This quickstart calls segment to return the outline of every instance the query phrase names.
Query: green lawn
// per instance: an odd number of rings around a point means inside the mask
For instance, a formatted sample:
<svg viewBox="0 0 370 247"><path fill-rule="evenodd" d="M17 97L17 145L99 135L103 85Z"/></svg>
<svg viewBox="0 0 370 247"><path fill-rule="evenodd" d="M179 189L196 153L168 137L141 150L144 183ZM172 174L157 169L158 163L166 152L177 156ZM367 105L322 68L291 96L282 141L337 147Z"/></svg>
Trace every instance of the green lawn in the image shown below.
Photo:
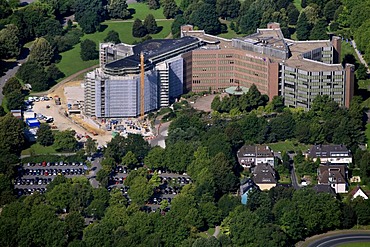
<svg viewBox="0 0 370 247"><path fill-rule="evenodd" d="M293 2L297 9L300 11L302 10L301 3L302 0L294 0L294 2Z"/></svg>
<svg viewBox="0 0 370 247"><path fill-rule="evenodd" d="M107 21L101 24L105 27L104 31L100 32L96 32L92 34L87 34L82 37L81 40L90 39L97 43L103 42L103 41L107 34L110 30L114 30L118 32L120 36L121 41L125 43L132 44L135 40L140 42L141 38L134 38L132 35L132 22ZM98 64L99 60L83 61L80 57L80 44L77 44L74 48L68 51L64 52L60 54L62 58L60 62L57 65L60 70L65 74L65 78L77 72L90 67L94 65ZM159 33L151 35L154 39L158 39L165 38L171 33L171 28L172 20L165 21L158 21L157 24L160 29Z"/></svg>
<svg viewBox="0 0 370 247"><path fill-rule="evenodd" d="M134 19L139 18L140 20L144 20L145 18L149 13L153 15L155 19L165 19L164 15L163 14L163 9L162 7L156 10L151 10L146 3L131 3L127 5L130 12L134 11L133 18Z"/></svg>
<svg viewBox="0 0 370 247"><path fill-rule="evenodd" d="M341 56L340 61L343 61L343 58L348 54L352 54L356 59L357 63L360 63L360 61L359 61L354 49L350 44L344 41L342 41L341 46Z"/></svg>
<svg viewBox="0 0 370 247"><path fill-rule="evenodd" d="M291 179L290 174L279 174L280 177L279 182L281 184L291 184Z"/></svg>
<svg viewBox="0 0 370 247"><path fill-rule="evenodd" d="M296 151L300 150L303 152L307 151L310 147L310 145L303 144L293 141L283 141L285 142L280 142L267 144L274 152L293 151L298 152Z"/></svg>
<svg viewBox="0 0 370 247"><path fill-rule="evenodd" d="M233 30L230 28L230 23L232 22L223 20L221 22L227 25L227 33L222 33L219 35L217 36L224 38L231 39L239 36L243 36L239 34L239 35Z"/></svg>
<svg viewBox="0 0 370 247"><path fill-rule="evenodd" d="M370 91L370 90L368 90L370 87L370 79L366 79L368 80L360 80L358 81L358 85L359 89L362 89Z"/></svg>
<svg viewBox="0 0 370 247"><path fill-rule="evenodd" d="M47 154L57 153L53 146L46 147L41 145L37 143L36 143L32 145L31 146L31 147L27 149L23 150L21 154L24 155L29 155L33 152L34 155L38 155Z"/></svg>
<svg viewBox="0 0 370 247"><path fill-rule="evenodd" d="M366 247L370 246L370 243L368 242L359 242L355 243L349 243L336 245L339 247Z"/></svg>

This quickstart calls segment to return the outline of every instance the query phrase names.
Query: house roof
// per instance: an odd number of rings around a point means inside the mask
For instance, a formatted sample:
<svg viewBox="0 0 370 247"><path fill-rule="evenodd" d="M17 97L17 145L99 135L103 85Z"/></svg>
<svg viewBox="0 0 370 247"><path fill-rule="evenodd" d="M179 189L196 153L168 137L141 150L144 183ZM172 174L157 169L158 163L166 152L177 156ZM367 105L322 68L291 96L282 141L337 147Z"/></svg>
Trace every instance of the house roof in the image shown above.
<svg viewBox="0 0 370 247"><path fill-rule="evenodd" d="M313 189L318 193L328 193L334 195L332 196L336 196L335 190L329 185L323 184L318 184L313 187Z"/></svg>
<svg viewBox="0 0 370 247"><path fill-rule="evenodd" d="M320 165L318 169L318 180L320 184L330 184L334 183L339 184L345 184L346 182L346 178L345 180L346 175L345 173L346 169L346 165L332 165L329 163L330 164Z"/></svg>
<svg viewBox="0 0 370 247"><path fill-rule="evenodd" d="M268 146L264 145L243 145L239 150L237 154L239 158L248 157L256 157L274 157L274 153L272 151Z"/></svg>
<svg viewBox="0 0 370 247"><path fill-rule="evenodd" d="M367 196L369 195L359 186L358 186L349 193L352 198L358 191L360 191Z"/></svg>
<svg viewBox="0 0 370 247"><path fill-rule="evenodd" d="M143 52L146 64L150 63L150 59L158 56L189 45L194 44L201 42L197 38L193 37L185 37L178 39L161 39L149 40L134 46L133 49L133 55L105 64L106 68L112 69L126 67L137 67L140 63L140 56L141 52Z"/></svg>
<svg viewBox="0 0 370 247"><path fill-rule="evenodd" d="M308 153L308 156L312 158L317 158L324 157L322 158L337 157L351 157L351 154L349 150L343 145L323 145L319 144L321 145L313 145L310 149Z"/></svg>
<svg viewBox="0 0 370 247"><path fill-rule="evenodd" d="M276 184L277 182L276 178L275 177L275 172L273 168L269 164L261 163L256 166L253 171L253 181L257 184Z"/></svg>

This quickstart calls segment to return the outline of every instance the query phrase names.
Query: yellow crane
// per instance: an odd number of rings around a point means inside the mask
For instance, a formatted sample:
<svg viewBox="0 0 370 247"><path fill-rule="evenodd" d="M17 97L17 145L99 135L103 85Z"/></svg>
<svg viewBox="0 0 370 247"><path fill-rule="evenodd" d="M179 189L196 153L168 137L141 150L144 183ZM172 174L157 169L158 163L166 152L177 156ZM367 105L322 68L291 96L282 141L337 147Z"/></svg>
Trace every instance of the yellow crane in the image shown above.
<svg viewBox="0 0 370 247"><path fill-rule="evenodd" d="M144 107L145 107L144 99L145 79L144 62L144 56L143 52L141 52L140 57L141 73L140 90L140 116L142 120L144 119L144 115L145 111Z"/></svg>

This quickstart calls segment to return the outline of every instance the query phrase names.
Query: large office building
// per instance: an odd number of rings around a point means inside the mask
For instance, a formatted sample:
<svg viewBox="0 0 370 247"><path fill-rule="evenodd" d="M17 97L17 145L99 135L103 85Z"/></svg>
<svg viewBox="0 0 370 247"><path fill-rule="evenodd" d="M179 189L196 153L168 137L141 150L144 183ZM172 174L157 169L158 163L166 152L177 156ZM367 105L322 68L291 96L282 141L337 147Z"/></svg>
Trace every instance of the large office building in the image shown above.
<svg viewBox="0 0 370 247"><path fill-rule="evenodd" d="M348 64L343 67L339 62L341 42L340 37L334 37L330 40L324 40L296 41L284 38L278 23L270 23L266 29L257 29L257 33L241 38L225 39L207 34L201 30L194 30L191 25L183 26L181 32L182 36L188 36L197 37L207 45L183 55L186 66L186 90L198 92L211 90L216 91L221 91L236 84L249 88L253 83L263 93L268 95L270 99L277 95L283 96L285 104L290 107L301 107L305 109L309 109L314 98L318 95L328 95L341 105L348 107L354 92L354 65Z"/></svg>
<svg viewBox="0 0 370 247"><path fill-rule="evenodd" d="M313 99L318 95L328 95L341 105L348 107L354 91L354 66L348 63L343 67L339 62L341 42L340 37L334 37L330 40L306 41L296 41L284 38L278 23L270 23L266 29L257 29L257 33L241 38L226 39L206 34L203 30L194 30L191 25L181 26L181 39L151 40L135 46L120 44L116 45L107 43L100 45L100 67L87 74L85 80L85 113L90 116L95 116L100 118L109 117L132 117L139 116L143 104L145 113L168 105L185 91L200 92L204 91L223 92L226 88L238 85L249 88L254 83L261 93L268 95L270 99L277 95L283 96L285 104L290 107L301 107L305 109L310 109ZM141 103L141 83L144 77L144 104ZM142 76L140 54L144 54L144 76Z"/></svg>
<svg viewBox="0 0 370 247"><path fill-rule="evenodd" d="M127 117L134 117L139 116L142 112L141 106L144 106L144 114L162 107L168 106L172 100L183 94L184 83L183 70L183 61L182 54L202 46L202 42L198 38L190 37L184 37L180 39L156 40L150 40L135 46L131 46L123 44L116 45L112 44L100 44L100 67L86 74L84 94L85 98L85 114L89 116L94 116L100 118ZM141 65L141 55L143 55L144 75L142 74ZM144 91L141 90L142 77L144 80ZM145 92L142 99L141 92Z"/></svg>

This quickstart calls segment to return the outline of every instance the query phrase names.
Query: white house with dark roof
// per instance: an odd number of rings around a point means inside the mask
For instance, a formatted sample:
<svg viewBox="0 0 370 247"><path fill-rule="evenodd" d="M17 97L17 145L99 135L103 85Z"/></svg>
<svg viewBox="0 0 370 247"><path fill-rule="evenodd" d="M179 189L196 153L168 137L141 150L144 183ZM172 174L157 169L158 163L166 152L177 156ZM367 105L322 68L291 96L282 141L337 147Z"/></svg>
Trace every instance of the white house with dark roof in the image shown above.
<svg viewBox="0 0 370 247"><path fill-rule="evenodd" d="M237 155L239 163L239 164L245 168L250 168L257 165L258 164L266 163L274 167L274 154L273 152L268 146L264 145L244 145L238 150Z"/></svg>
<svg viewBox="0 0 370 247"><path fill-rule="evenodd" d="M348 192L347 187L348 189L347 178L347 169L346 165L339 164L337 165L333 165L329 163L324 165L320 165L317 171L318 171L318 184L330 185L335 191L337 193L346 193Z"/></svg>
<svg viewBox="0 0 370 247"><path fill-rule="evenodd" d="M358 197L362 197L365 200L369 199L369 197L363 189L359 186L358 185L355 189L350 192L351 198L351 200L353 200Z"/></svg>
<svg viewBox="0 0 370 247"><path fill-rule="evenodd" d="M276 174L274 169L270 164L262 163L263 164L258 164L253 170L253 180L256 185L262 190L270 190L271 188L276 186L277 184Z"/></svg>
<svg viewBox="0 0 370 247"><path fill-rule="evenodd" d="M345 148L347 147L343 145L323 145L319 144L321 145L313 145L309 150L306 156L306 157L310 158L314 161L315 161L319 158L320 159L320 163L325 164L329 162L330 163L343 164L348 164L352 163L352 155L349 149Z"/></svg>

